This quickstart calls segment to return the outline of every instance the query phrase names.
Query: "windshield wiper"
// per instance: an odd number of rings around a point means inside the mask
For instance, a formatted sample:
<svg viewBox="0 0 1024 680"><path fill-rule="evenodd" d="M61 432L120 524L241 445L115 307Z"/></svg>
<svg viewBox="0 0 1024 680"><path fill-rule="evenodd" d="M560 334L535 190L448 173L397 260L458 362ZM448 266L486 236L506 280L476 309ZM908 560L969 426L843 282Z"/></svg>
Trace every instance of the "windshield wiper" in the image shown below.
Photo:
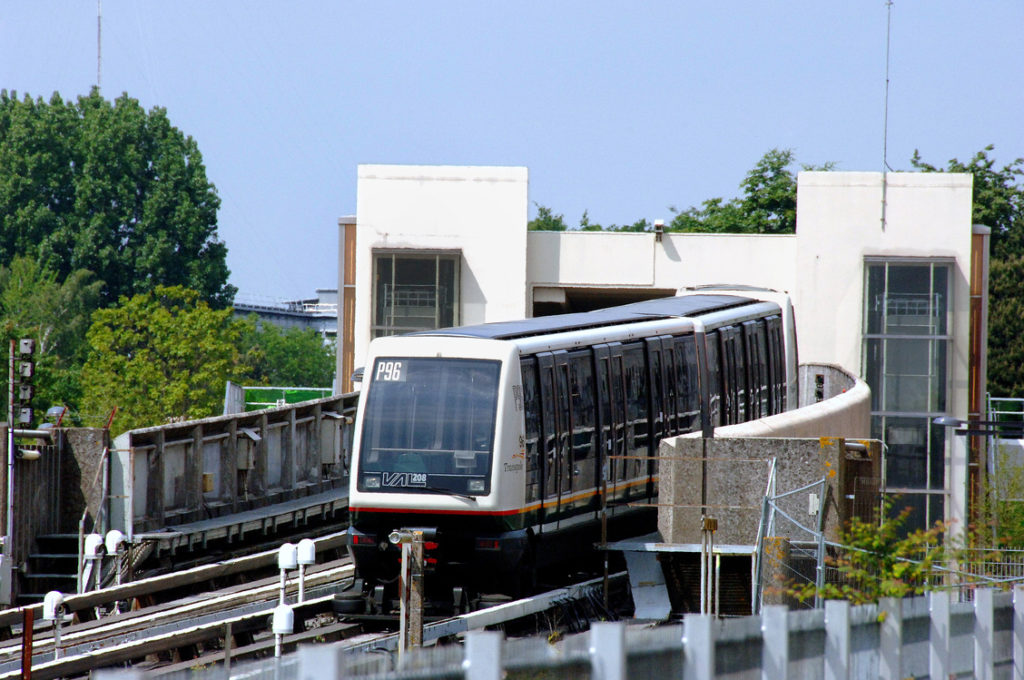
<svg viewBox="0 0 1024 680"><path fill-rule="evenodd" d="M475 503L478 500L473 496L450 490L432 486L417 486L413 487L407 487L410 488L421 489L435 493L457 497L466 499Z"/></svg>

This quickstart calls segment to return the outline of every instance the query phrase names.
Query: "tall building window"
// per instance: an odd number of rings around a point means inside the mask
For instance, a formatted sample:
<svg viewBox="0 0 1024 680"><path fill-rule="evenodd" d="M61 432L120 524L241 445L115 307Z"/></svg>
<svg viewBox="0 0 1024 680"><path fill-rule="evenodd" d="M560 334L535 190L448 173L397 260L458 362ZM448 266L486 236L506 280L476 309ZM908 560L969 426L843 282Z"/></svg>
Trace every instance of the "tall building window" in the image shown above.
<svg viewBox="0 0 1024 680"><path fill-rule="evenodd" d="M459 268L462 254L415 251L375 251L373 258L374 271L372 337L378 337L454 326L459 323Z"/></svg>
<svg viewBox="0 0 1024 680"><path fill-rule="evenodd" d="M951 263L947 261L921 260L870 260L866 262L864 318L864 375L872 391L872 436L885 442L885 489L890 496L898 496L896 510L910 505L914 510L909 528L926 527L944 518L944 502L947 496L945 466L945 428L931 424L933 417L947 414L948 384L948 363L951 353L950 317Z"/></svg>

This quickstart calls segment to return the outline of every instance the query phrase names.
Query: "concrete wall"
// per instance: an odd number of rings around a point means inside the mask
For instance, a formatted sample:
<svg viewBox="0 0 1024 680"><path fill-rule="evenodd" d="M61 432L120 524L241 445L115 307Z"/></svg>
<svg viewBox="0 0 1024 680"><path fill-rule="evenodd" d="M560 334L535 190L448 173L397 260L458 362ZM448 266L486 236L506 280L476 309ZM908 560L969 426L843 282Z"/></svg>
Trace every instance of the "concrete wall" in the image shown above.
<svg viewBox="0 0 1024 680"><path fill-rule="evenodd" d="M110 500L110 527L119 529L127 535L248 511L344 487L347 479L347 462L351 437L350 426L357 395L351 394L269 409L130 431L117 436L110 464L111 488L119 490Z"/></svg>
<svg viewBox="0 0 1024 680"><path fill-rule="evenodd" d="M793 490L825 478L832 489L826 527L833 541L837 536L837 530L853 511L850 496L858 487L852 478L857 475L875 480L880 477L881 447L872 446L868 455L845 450L844 439L863 441L870 436L870 390L864 382L834 366L800 366L801 382L814 384L816 376L822 376L822 401L814 401L814 390L803 389L804 407L755 421L716 428L714 437L705 439L698 432L664 440L659 451L659 529L664 540L671 543L700 543L700 521L703 513L720 518L716 542L744 545L756 545L756 534L772 458L777 462L777 492ZM787 512L813 526L816 519L808 516L808 492L784 502ZM809 540L809 536L792 535L792 531L781 534L796 540Z"/></svg>
<svg viewBox="0 0 1024 680"><path fill-rule="evenodd" d="M523 167L476 167L360 165L358 171L356 265L355 366L361 366L369 343L372 318L373 250L416 249L461 251L461 325L526 317L528 313L526 273L527 244L526 240L528 172Z"/></svg>
<svg viewBox="0 0 1024 680"><path fill-rule="evenodd" d="M828 370L837 371L836 367L818 366L800 366L801 380L801 408L767 417L759 420L720 427L715 430L715 437L819 437L823 436L862 439L871 436L870 410L871 400L870 389L865 382L843 373L850 386L833 393L826 392L822 401L813 401L813 378L815 374L827 374ZM699 437L699 433L693 433L684 437ZM833 385L842 385L833 378Z"/></svg>
<svg viewBox="0 0 1024 680"><path fill-rule="evenodd" d="M810 511L813 493L824 503L823 528L828 540L838 541L839 530L850 517L858 502L872 499L849 498L855 491L869 488L854 479L877 480L880 467L880 443L860 440L867 452L846 450L846 440L832 437L810 438L751 437L703 438L679 437L663 441L660 449L659 510L658 529L665 543L701 544L701 518L705 515L719 519L714 543L756 547L763 500L770 480L771 461L775 460L776 494L782 494L825 480L825 488L815 487L779 501L778 506L790 517L811 530L818 526L818 516ZM812 541L814 536L779 514L772 535L799 541Z"/></svg>
<svg viewBox="0 0 1024 680"><path fill-rule="evenodd" d="M21 438L15 443L18 449L39 451L37 459L17 458L14 463L13 536L2 557L7 563L0 566L0 572L4 572L10 564L14 569L13 578L0 577L0 603L14 603L19 593L26 592L27 583L20 576L26 573L30 554L38 552L37 536L54 534L76 534L84 512L87 531L92 529L99 516L102 494L104 452L107 444L107 431L100 428L63 428L52 431L52 440ZM0 492L4 496L2 522L6 527L6 479L8 467L5 463L0 468ZM0 423L0 448L2 459L6 461L7 434L6 425Z"/></svg>

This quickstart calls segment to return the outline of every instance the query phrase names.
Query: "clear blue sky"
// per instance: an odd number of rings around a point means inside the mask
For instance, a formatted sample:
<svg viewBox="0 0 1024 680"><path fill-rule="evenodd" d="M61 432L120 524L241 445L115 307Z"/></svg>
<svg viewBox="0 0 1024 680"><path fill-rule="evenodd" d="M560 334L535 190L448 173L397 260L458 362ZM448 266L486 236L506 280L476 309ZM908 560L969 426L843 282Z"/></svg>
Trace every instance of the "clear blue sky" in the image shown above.
<svg viewBox="0 0 1024 680"><path fill-rule="evenodd" d="M102 0L102 91L109 99L126 92L147 107L165 106L173 124L196 139L220 196L219 234L228 244L231 281L245 294L288 298L336 286L337 217L356 212L356 167L359 163L522 165L530 170L530 198L577 223L584 210L599 224L672 217L668 207L687 208L713 196L734 197L745 173L771 147L792 148L800 164L835 162L840 170L881 170L887 14L884 0L763 2L459 2ZM889 165L906 170L915 147L933 164L969 157L990 142L1001 165L1024 154L1024 1L897 0L892 8ZM96 0L0 0L0 88L47 98L56 90L66 99L87 92L97 79Z"/></svg>

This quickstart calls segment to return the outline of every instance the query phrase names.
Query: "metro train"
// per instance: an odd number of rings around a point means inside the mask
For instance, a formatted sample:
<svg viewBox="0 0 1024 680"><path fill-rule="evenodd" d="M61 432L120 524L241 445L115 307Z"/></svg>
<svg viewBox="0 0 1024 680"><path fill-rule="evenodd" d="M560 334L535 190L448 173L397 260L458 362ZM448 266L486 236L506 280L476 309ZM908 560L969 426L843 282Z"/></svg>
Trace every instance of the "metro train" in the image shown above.
<svg viewBox="0 0 1024 680"><path fill-rule="evenodd" d="M359 574L368 589L395 582L401 550L388 542L389 533L400 528L429 528L425 557L430 585L463 587L473 592L517 594L532 588L541 569L564 569L594 553L603 531L609 540L648 533L656 528L659 442L666 437L698 431L709 437L716 426L756 419L796 407L796 351L792 308L786 295L756 289L737 291L705 290L593 311L453 328L374 339L370 345L356 421L350 487L350 544Z"/></svg>

